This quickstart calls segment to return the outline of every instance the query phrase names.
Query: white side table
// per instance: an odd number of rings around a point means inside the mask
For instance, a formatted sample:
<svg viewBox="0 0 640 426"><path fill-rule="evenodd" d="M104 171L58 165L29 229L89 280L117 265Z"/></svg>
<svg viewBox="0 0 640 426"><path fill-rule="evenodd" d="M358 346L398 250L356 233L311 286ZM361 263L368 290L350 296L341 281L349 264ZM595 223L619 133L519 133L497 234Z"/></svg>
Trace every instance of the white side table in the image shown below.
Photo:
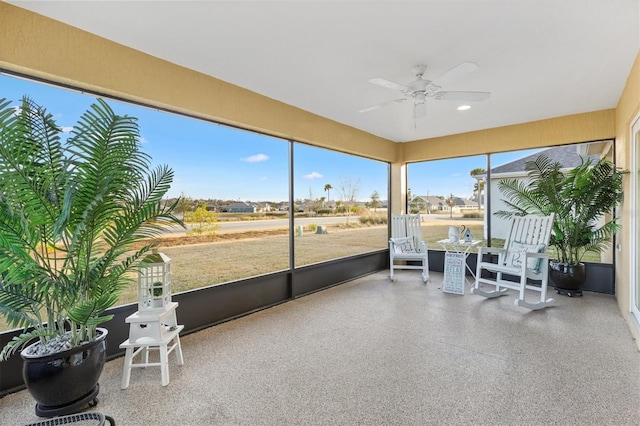
<svg viewBox="0 0 640 426"><path fill-rule="evenodd" d="M447 253L455 253L463 256L464 262L464 267L462 271L463 276L467 274L464 273L464 269L468 270L475 281L475 274L473 270L469 267L466 261L471 251L471 249L475 247L480 244L483 240L473 240L469 242L461 241L452 241L448 239L438 240L438 242ZM447 264L448 257L445 254L445 264L444 266L446 272L451 265ZM464 280L466 283L466 276L465 276Z"/></svg>
<svg viewBox="0 0 640 426"><path fill-rule="evenodd" d="M172 302L164 310L140 313L139 311L127 317L125 321L130 324L130 331L129 338L118 347L125 350L124 368L121 389L129 387L131 368L141 368L153 366L158 366L161 370L161 384L166 387L169 383L169 376L168 357L171 352L175 352L177 365L183 365L183 360L179 334L185 326L177 324L175 310L178 305L178 302ZM149 362L149 354L150 350L158 350L160 362ZM134 363L134 358L139 355L142 360Z"/></svg>

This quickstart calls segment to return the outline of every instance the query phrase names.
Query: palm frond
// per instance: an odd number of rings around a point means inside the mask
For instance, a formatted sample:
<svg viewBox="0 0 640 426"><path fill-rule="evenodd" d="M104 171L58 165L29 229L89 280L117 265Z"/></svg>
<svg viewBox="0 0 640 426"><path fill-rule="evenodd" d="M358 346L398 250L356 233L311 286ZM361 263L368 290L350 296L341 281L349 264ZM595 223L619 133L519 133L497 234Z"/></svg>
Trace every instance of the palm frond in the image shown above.
<svg viewBox="0 0 640 426"><path fill-rule="evenodd" d="M0 98L0 272L0 313L16 326L35 326L35 330L13 341L2 354L7 356L31 337L47 338L64 331L66 325L71 325L73 340L94 335L96 326L111 318L103 312L115 304L121 291L131 283L130 275L154 244L149 244L131 254L132 245L145 238L156 236L170 225L185 226L172 213L177 204L164 206L161 199L170 187L174 175L169 167L162 165L151 169L151 158L140 150L140 136L137 120L132 117L117 115L105 101L99 100L81 116L68 139L62 142L60 129L45 109L25 97L17 109L8 101Z"/></svg>
<svg viewBox="0 0 640 426"><path fill-rule="evenodd" d="M52 337L56 334L53 330L46 327L38 328L31 331L22 333L18 336L14 336L4 347L0 355L0 361L5 361L12 355L34 339L48 337Z"/></svg>
<svg viewBox="0 0 640 426"><path fill-rule="evenodd" d="M599 251L608 245L612 236L618 229L614 216L602 223L597 222L603 217L611 213L612 208L622 200L622 179L624 172L617 169L614 164L604 158L594 163L590 158L584 158L578 166L563 173L561 163L552 161L544 155L540 155L533 161L527 162L525 166L529 179L527 183L514 179L501 180L497 186L503 195L507 209L496 212L496 216L507 217L514 215L555 213L553 228L550 244L555 247L562 263L577 264L585 253Z"/></svg>

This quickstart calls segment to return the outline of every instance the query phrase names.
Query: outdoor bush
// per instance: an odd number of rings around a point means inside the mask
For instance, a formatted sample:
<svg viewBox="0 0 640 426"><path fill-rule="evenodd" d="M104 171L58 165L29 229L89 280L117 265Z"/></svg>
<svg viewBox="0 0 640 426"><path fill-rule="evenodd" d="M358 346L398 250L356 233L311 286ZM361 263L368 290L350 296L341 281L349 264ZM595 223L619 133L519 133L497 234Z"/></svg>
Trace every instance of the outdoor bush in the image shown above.
<svg viewBox="0 0 640 426"><path fill-rule="evenodd" d="M386 224L388 220L387 221L387 216L381 215L369 215L365 216L360 216L359 221L360 219L360 223L367 225L379 225Z"/></svg>
<svg viewBox="0 0 640 426"><path fill-rule="evenodd" d="M267 212L264 214L268 217L277 217L277 218L289 216L287 211L270 211L272 212Z"/></svg>
<svg viewBox="0 0 640 426"><path fill-rule="evenodd" d="M483 213L481 212L477 212L467 212L463 213L463 218L471 219L472 218L476 218L480 219L484 217Z"/></svg>
<svg viewBox="0 0 640 426"><path fill-rule="evenodd" d="M185 222L191 223L191 232L187 232L187 235L194 235L192 234L201 235L214 235L219 227L217 215L213 212L207 210L205 203L192 212L185 212L184 216Z"/></svg>
<svg viewBox="0 0 640 426"><path fill-rule="evenodd" d="M309 223L308 228L310 232L315 232L317 229L317 224L310 224Z"/></svg>

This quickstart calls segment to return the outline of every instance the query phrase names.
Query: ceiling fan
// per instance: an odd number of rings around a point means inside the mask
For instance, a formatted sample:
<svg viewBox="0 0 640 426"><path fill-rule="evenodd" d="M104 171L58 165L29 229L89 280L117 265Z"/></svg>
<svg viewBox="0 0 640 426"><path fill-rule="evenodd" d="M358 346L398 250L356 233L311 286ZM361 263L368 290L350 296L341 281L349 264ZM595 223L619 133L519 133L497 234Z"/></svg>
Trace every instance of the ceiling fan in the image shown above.
<svg viewBox="0 0 640 426"><path fill-rule="evenodd" d="M414 106L414 119L420 118L426 116L426 98L433 98L437 100L468 101L478 102L483 101L489 98L491 92L465 91L441 91L442 87L445 86L457 78L474 71L479 67L476 63L468 62L463 62L432 81L423 79L423 75L426 70L426 65L418 65L413 68L416 79L406 85L402 85L382 78L374 78L369 80L370 83L387 88L400 91L405 97L363 109L357 112L368 112L395 103L399 103L408 100L413 100Z"/></svg>

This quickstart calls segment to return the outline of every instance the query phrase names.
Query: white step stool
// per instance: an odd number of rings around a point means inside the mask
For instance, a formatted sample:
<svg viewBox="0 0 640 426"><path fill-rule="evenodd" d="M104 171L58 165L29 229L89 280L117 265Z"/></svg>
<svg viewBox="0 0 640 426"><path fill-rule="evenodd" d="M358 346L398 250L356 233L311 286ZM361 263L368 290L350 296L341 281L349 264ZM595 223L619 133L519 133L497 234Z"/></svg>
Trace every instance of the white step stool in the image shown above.
<svg viewBox="0 0 640 426"><path fill-rule="evenodd" d="M161 367L161 374L162 386L169 385L168 355L175 350L177 365L184 365L179 337L179 334L185 326L176 324L175 310L179 303L173 302L166 309L160 312L147 313L141 314L137 312L127 317L125 321L130 324L130 337L118 347L126 349L125 353L124 368L121 389L129 387L131 368L155 366ZM149 354L150 350L159 350L160 362L149 363ZM141 355L141 362L137 363L132 362L137 355Z"/></svg>

